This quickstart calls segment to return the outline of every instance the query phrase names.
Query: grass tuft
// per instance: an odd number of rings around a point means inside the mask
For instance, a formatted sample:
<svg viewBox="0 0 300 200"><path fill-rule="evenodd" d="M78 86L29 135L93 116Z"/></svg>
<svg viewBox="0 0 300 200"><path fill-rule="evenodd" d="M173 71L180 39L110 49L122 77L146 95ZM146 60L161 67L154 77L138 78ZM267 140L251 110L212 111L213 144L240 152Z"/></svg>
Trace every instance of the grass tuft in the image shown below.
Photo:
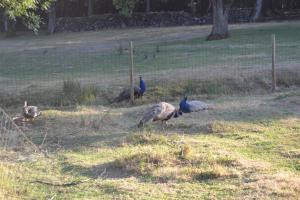
<svg viewBox="0 0 300 200"><path fill-rule="evenodd" d="M148 132L147 133L139 134L141 133L131 135L126 137L125 139L125 143L127 144L138 145L153 145L157 144L164 145L168 145L172 142L167 137L161 134L156 134Z"/></svg>
<svg viewBox="0 0 300 200"><path fill-rule="evenodd" d="M195 180L202 181L213 179L224 178L236 177L236 175L231 173L225 168L221 166L214 166L213 168L206 170L204 170L195 174L194 177Z"/></svg>
<svg viewBox="0 0 300 200"><path fill-rule="evenodd" d="M166 166L168 161L169 161L169 157L165 154L161 154L154 152L141 152L143 153L138 153L134 155L117 159L113 164L114 167L119 168L127 172L132 173L139 175L151 175L154 170L160 167L162 167Z"/></svg>
<svg viewBox="0 0 300 200"><path fill-rule="evenodd" d="M63 82L63 99L64 103L62 104L90 104L94 102L95 102L97 94L97 90L95 87L89 86L83 87L80 83L79 81L69 80L67 80Z"/></svg>
<svg viewBox="0 0 300 200"><path fill-rule="evenodd" d="M180 158L186 160L190 159L192 155L192 147L190 145L186 144L185 144L181 147L180 154Z"/></svg>

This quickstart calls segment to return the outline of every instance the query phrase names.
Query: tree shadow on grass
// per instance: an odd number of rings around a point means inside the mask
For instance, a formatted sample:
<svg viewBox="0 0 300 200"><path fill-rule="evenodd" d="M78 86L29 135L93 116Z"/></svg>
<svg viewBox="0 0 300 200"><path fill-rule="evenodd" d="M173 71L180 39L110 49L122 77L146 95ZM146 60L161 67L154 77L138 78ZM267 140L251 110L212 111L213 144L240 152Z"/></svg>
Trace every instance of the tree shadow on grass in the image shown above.
<svg viewBox="0 0 300 200"><path fill-rule="evenodd" d="M64 173L71 174L75 176L83 176L94 179L122 179L127 178L134 177L140 181L141 182L161 183L165 183L169 181L169 177L159 177L153 176L149 174L141 174L131 169L127 169L126 167L120 167L117 159L113 161L101 164L94 165L92 166L85 166L73 164L68 162L64 162L62 168L62 172Z"/></svg>
<svg viewBox="0 0 300 200"><path fill-rule="evenodd" d="M160 123L151 123L149 132L170 134L174 133L179 134L208 134L212 133L212 124L219 121L230 122L255 123L263 121L267 121L284 119L292 117L300 117L300 103L299 96L286 95L279 98L275 95L271 96L266 95L257 99L253 97L224 97L224 99L218 99L212 103L213 109L195 113L185 114L179 118L169 120L168 126L163 129ZM94 126L88 127L77 124L81 122L77 118L75 121L69 120L60 122L57 118L52 122L48 120L47 123L50 127L51 131L46 138L45 145L50 151L54 151L60 148L67 150L79 150L83 148L115 147L120 145L127 135L144 132L140 129L131 127L137 121L137 116L142 115L141 109L145 107L135 107L122 110L123 114L105 124L107 129L96 130ZM43 134L36 130L36 143L40 144L43 139ZM43 127L38 127L41 131ZM103 125L99 122L101 126Z"/></svg>
<svg viewBox="0 0 300 200"><path fill-rule="evenodd" d="M76 175L84 176L95 179L100 178L107 179L126 178L132 176L133 174L129 172L127 172L119 168L117 168L113 166L114 162L110 162L106 163L92 166L91 167L87 167L79 165L74 165L70 163L64 163L63 166L62 171L65 173L70 173Z"/></svg>

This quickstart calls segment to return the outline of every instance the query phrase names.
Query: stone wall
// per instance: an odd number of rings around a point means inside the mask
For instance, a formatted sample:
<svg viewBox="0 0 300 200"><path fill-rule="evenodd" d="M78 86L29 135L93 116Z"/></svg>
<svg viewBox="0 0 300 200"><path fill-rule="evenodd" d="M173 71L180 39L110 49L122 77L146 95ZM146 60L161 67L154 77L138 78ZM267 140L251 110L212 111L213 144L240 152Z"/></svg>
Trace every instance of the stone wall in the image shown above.
<svg viewBox="0 0 300 200"><path fill-rule="evenodd" d="M117 14L108 14L96 16L86 17L62 18L57 18L55 32L61 32L68 31L72 32L87 31L93 31L98 30L115 28L136 27L157 27L180 26L199 25L208 24L212 24L212 19L211 14L201 17L192 17L189 13L183 12L160 12L156 13L134 13L132 17L128 18ZM238 9L231 9L229 17L229 23L236 23L249 22L252 14L253 10L252 8L242 8Z"/></svg>

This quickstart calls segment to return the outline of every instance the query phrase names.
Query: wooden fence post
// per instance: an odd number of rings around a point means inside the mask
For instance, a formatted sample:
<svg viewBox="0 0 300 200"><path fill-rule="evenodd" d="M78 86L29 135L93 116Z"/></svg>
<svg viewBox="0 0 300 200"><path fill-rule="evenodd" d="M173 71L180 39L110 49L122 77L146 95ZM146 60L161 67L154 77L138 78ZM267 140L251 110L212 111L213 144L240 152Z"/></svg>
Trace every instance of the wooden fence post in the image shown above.
<svg viewBox="0 0 300 200"><path fill-rule="evenodd" d="M133 64L134 66L133 59L133 45L132 41L130 41L129 46L129 70L130 86L130 100L133 105L134 101L134 86L133 71Z"/></svg>
<svg viewBox="0 0 300 200"><path fill-rule="evenodd" d="M271 38L272 38L272 92L275 92L276 90L277 85L276 84L277 80L276 82L276 70L275 66L276 54L276 41L275 34L273 34Z"/></svg>

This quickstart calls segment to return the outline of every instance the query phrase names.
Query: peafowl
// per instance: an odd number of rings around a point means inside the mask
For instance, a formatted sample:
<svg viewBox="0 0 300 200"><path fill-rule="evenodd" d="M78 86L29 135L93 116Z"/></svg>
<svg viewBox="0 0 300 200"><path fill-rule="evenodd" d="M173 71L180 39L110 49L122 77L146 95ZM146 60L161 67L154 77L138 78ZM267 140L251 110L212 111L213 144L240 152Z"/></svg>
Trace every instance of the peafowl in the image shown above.
<svg viewBox="0 0 300 200"><path fill-rule="evenodd" d="M146 91L146 84L144 80L143 81L141 74L140 76L139 87L135 86L134 89L134 96L135 98L139 98L143 96ZM126 101L124 100L129 100L130 98L130 89L126 89L122 91L112 102L112 103Z"/></svg>
<svg viewBox="0 0 300 200"><path fill-rule="evenodd" d="M184 96L184 98L180 103L179 105L180 109L178 109L184 113L187 113L196 112L209 109L208 103L207 105L206 103L199 101L188 101L186 96L185 98Z"/></svg>
<svg viewBox="0 0 300 200"><path fill-rule="evenodd" d="M29 106L27 105L27 101L24 102L23 110L22 114L25 119L32 119L36 118L41 115L41 113L38 108L39 107L33 106Z"/></svg>
<svg viewBox="0 0 300 200"><path fill-rule="evenodd" d="M176 118L180 116L178 115L182 115L182 113L172 105L168 103L164 102L159 102L161 103L156 104L147 110L140 121L138 126L140 127L149 122L154 121L160 121L165 122L172 118L172 117Z"/></svg>

